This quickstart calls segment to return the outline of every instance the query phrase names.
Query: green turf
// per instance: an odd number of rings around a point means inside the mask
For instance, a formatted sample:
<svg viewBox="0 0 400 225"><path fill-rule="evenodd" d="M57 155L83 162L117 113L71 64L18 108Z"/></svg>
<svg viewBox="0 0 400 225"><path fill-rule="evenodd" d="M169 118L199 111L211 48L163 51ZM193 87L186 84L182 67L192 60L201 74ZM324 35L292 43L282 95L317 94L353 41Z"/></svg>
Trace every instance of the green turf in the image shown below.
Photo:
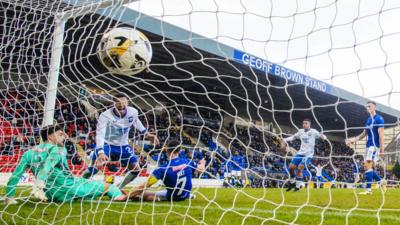
<svg viewBox="0 0 400 225"><path fill-rule="evenodd" d="M0 211L1 217L0 224L133 224L224 224L228 225L241 224L324 224L334 225L339 224L380 224L400 224L400 189L389 189L384 196L379 190L374 191L372 196L357 196L355 190L345 189L317 189L303 190L298 193L286 193L280 189L198 189L194 192L198 198L189 201L174 203L165 202L149 203L138 202L118 203L110 203L106 198L98 200L60 204L51 203L39 203L32 200L20 200L21 204L10 206L0 205ZM18 196L23 196L30 192L25 189L18 192Z"/></svg>

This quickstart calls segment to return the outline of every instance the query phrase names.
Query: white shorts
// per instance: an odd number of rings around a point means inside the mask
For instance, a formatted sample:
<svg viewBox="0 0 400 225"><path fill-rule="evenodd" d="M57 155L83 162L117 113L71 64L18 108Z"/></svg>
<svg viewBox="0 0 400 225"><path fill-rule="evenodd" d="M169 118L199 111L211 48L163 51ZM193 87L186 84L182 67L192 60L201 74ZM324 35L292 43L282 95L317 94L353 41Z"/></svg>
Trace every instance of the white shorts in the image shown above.
<svg viewBox="0 0 400 225"><path fill-rule="evenodd" d="M227 172L225 172L223 176L225 177L223 178L227 178L231 177L231 173Z"/></svg>
<svg viewBox="0 0 400 225"><path fill-rule="evenodd" d="M377 162L379 158L378 153L378 148L374 146L371 146L366 149L365 159L363 160L371 160L375 163Z"/></svg>
<svg viewBox="0 0 400 225"><path fill-rule="evenodd" d="M231 171L232 175L232 176L241 177L241 170L236 171L234 170Z"/></svg>
<svg viewBox="0 0 400 225"><path fill-rule="evenodd" d="M166 201L167 199L167 190L162 190L155 192L155 194L157 198L158 201Z"/></svg>

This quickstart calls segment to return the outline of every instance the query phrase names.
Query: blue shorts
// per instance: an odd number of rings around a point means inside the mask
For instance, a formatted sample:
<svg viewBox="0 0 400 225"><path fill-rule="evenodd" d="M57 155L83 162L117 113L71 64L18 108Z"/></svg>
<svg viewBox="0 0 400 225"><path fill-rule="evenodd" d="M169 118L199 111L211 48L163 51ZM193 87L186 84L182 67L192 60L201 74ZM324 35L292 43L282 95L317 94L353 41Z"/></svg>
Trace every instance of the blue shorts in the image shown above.
<svg viewBox="0 0 400 225"><path fill-rule="evenodd" d="M324 178L323 180L322 176L317 176L316 180L322 182L324 182Z"/></svg>
<svg viewBox="0 0 400 225"><path fill-rule="evenodd" d="M183 201L189 198L190 196L190 192L187 193L182 196L174 196L172 190L161 190L156 192L156 196L158 197L160 201Z"/></svg>
<svg viewBox="0 0 400 225"><path fill-rule="evenodd" d="M129 145L120 146L116 146L105 144L103 148L105 154L109 157L110 161L118 161L122 164L120 165L125 167L129 164L133 164L137 163L138 160L131 146ZM95 161L97 159L98 153L99 150L95 150L94 154L91 154L91 160Z"/></svg>
<svg viewBox="0 0 400 225"><path fill-rule="evenodd" d="M310 164L312 159L311 157L307 157L303 155L296 155L292 158L291 163L292 164L296 165L294 166L304 165L305 168Z"/></svg>
<svg viewBox="0 0 400 225"><path fill-rule="evenodd" d="M184 201L186 199L190 198L190 192L186 191L180 195L179 196L177 195L176 194L177 191L176 190L174 191L170 189L167 190L167 195L166 197L168 201Z"/></svg>

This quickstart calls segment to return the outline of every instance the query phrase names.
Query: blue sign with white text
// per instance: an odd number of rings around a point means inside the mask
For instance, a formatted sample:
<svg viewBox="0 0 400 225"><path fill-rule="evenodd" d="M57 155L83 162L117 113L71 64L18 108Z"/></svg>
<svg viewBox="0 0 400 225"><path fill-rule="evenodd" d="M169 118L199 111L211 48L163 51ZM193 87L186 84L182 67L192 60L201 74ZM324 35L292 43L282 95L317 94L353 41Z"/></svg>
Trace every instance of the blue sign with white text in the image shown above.
<svg viewBox="0 0 400 225"><path fill-rule="evenodd" d="M313 78L308 76L275 64L269 62L265 60L240 51L238 50L234 50L234 54L233 56L234 60L243 64L251 67L258 70L266 72L268 75L281 77L281 78L297 83L302 84L308 87L327 93L332 93L332 86L326 83Z"/></svg>

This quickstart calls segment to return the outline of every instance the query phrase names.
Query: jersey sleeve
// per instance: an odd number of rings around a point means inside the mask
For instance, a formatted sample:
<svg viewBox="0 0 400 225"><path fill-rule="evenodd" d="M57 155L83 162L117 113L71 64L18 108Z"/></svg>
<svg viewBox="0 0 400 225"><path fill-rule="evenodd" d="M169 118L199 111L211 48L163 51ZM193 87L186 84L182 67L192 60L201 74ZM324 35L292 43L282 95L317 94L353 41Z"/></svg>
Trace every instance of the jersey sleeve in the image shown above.
<svg viewBox="0 0 400 225"><path fill-rule="evenodd" d="M283 139L288 142L289 140L289 142L294 140L298 139L300 135L300 131L297 132L297 133L289 137Z"/></svg>
<svg viewBox="0 0 400 225"><path fill-rule="evenodd" d="M322 134L322 133L316 130L314 130L314 134L316 138L321 138Z"/></svg>
<svg viewBox="0 0 400 225"><path fill-rule="evenodd" d="M166 168L162 167L155 169L152 174L152 176L153 176L159 180L163 180L164 177L166 173Z"/></svg>
<svg viewBox="0 0 400 225"><path fill-rule="evenodd" d="M135 110L134 117L135 122L134 123L135 129L137 129L141 134L142 132L142 134L146 132L147 130L144 126L140 120L138 116L138 114L137 110Z"/></svg>
<svg viewBox="0 0 400 225"><path fill-rule="evenodd" d="M382 127L383 129L384 125L384 120L382 116L379 116L375 121L374 126L379 128Z"/></svg>
<svg viewBox="0 0 400 225"><path fill-rule="evenodd" d="M153 175L151 175L148 179L148 181L147 181L149 185L153 185L153 184L157 183L158 179Z"/></svg>
<svg viewBox="0 0 400 225"><path fill-rule="evenodd" d="M50 173L54 170L55 166L61 162L62 164L62 154L59 153L58 149L56 150L52 150L49 154L42 168L38 173L37 179L43 181L45 183Z"/></svg>
<svg viewBox="0 0 400 225"><path fill-rule="evenodd" d="M316 170L319 168L312 163L308 164Z"/></svg>
<svg viewBox="0 0 400 225"><path fill-rule="evenodd" d="M102 148L104 147L105 137L108 120L104 114L103 112L99 117L96 127L96 148Z"/></svg>
<svg viewBox="0 0 400 225"><path fill-rule="evenodd" d="M26 170L26 169L28 166L27 153L24 153L18 165L12 174L7 184L6 189L6 193L7 197L11 197L15 196L16 192L16 187L21 177Z"/></svg>

